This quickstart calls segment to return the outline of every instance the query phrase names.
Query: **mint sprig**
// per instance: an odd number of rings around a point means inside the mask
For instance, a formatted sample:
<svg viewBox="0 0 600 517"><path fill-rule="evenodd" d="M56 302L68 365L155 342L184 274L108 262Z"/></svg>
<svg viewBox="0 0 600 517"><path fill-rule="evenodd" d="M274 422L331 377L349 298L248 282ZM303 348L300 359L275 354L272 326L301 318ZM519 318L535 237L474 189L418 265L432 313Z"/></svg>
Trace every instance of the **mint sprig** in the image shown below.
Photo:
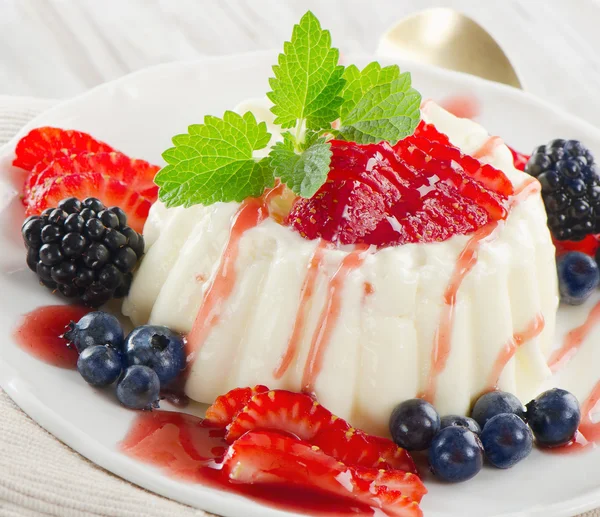
<svg viewBox="0 0 600 517"><path fill-rule="evenodd" d="M274 122L284 128L288 128L303 125L308 129L322 129L327 127L338 118L342 99L339 95L344 85L343 74L345 67L338 65L339 50L331 47L331 36L328 30L322 30L319 21L309 10L294 27L291 41L284 43L284 52L278 56L278 64L273 66L274 77L269 80L272 90L267 95L274 105L272 111L276 116Z"/></svg>
<svg viewBox="0 0 600 517"><path fill-rule="evenodd" d="M327 179L332 153L329 141L334 137L359 143L394 142L411 134L419 122L421 95L411 87L410 73L401 73L397 66L383 67L373 62L360 71L354 64L345 68L338 64L339 51L331 46L330 32L322 29L316 17L309 10L294 28L291 40L284 44L284 50L273 69L274 77L270 79L271 90L267 95L273 103L274 122L287 131L283 133L283 141L274 145L266 159L253 158L254 152L266 148L271 138L264 122L258 123L251 112L240 115L227 111L222 118L206 116L203 124L189 126L188 133L173 138L174 147L164 152L163 156L168 165L157 174L155 181L160 188L160 199L168 206L189 206L200 203L206 205L218 202L241 201L246 198L261 195L278 178L300 197L312 197ZM331 123L340 120L339 129L333 129Z"/></svg>
<svg viewBox="0 0 600 517"><path fill-rule="evenodd" d="M278 142L273 148L270 154L274 174L296 194L308 198L312 197L327 179L332 152L331 147L324 137L320 137L317 133L313 132L308 135L304 143L298 146L295 137L287 131L283 136L283 142Z"/></svg>
<svg viewBox="0 0 600 517"><path fill-rule="evenodd" d="M420 120L421 95L411 87L411 78L409 73L401 73L397 65L382 68L376 61L367 65L361 72L354 64L347 67L344 73L346 84L342 93L344 101L341 107L340 120L341 126L335 134L339 137L359 143L376 143L382 141L388 141L394 144L399 140L413 133Z"/></svg>
<svg viewBox="0 0 600 517"><path fill-rule="evenodd" d="M179 135L173 138L174 147L164 152L163 157L168 165L158 172L154 181L160 188L160 199L168 206L182 205L187 207L197 204L209 205L218 202L241 201L248 197L261 195L266 187L273 186L274 180L268 159L257 160L253 158L253 152L265 148L269 143L271 136L267 131L266 122L258 123L252 113L248 112L242 116L228 110L222 119L212 116L205 116L204 123L190 126L187 134Z"/></svg>

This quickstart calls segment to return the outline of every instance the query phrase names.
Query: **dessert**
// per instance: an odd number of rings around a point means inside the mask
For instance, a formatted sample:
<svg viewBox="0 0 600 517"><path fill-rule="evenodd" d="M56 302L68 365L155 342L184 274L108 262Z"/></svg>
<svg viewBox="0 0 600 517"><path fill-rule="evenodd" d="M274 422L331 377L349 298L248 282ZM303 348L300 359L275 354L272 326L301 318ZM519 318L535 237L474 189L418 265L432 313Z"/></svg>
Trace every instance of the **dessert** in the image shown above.
<svg viewBox="0 0 600 517"><path fill-rule="evenodd" d="M46 127L35 129L18 143L14 164L24 169L23 201L30 216L21 228L29 266L46 286L92 307L127 294L122 310L137 326L127 335L115 315L72 308L43 307L29 314L16 334L21 344L55 366L76 367L85 382L110 393L126 408L141 411L121 447L126 454L162 468L170 475L231 490L293 510L341 510L340 514L418 517L425 490L410 452L426 450L431 472L443 482L462 482L477 475L485 461L498 468L510 468L530 455L535 439L540 448L581 446L584 434L595 441L600 433L589 414L600 396L598 383L580 410L578 399L562 389L547 390L525 406L520 402L538 395L542 381L575 354L600 314L597 304L584 324L570 333L563 348L551 354L559 284L563 303L582 304L598 286L597 245L599 182L591 153L575 140L555 140L526 157L469 120L457 118L411 88L410 75L374 62L363 68L338 66L338 53L312 13L305 14L274 68L267 101L248 101L221 118L210 116L174 138L162 168L129 157L85 133ZM184 407L188 396L210 405L204 419L158 409L164 400ZM553 239L562 244L557 276Z"/></svg>
<svg viewBox="0 0 600 517"><path fill-rule="evenodd" d="M425 392L442 412L465 414L476 395L496 386L529 399L549 372L544 358L551 345L557 300L554 253L536 183L530 184L527 175L514 169L510 152L499 140L490 148L488 133L474 122L454 117L430 101L422 107L424 120L443 133L466 154L477 155L483 147L491 150L480 159L505 173L517 193L505 204L514 206L490 238L486 219L473 235L455 235L443 241L361 249L329 246L324 240L307 240L272 217L261 216L252 204L221 203L208 206L167 208L159 202L152 207L144 233L147 243L146 256L137 273L122 311L136 323L162 324L189 335L190 347L196 348L185 391L193 399L210 402L220 393L239 386L263 383L296 391L309 388L333 411L370 431L386 432L388 415L397 402ZM309 352L319 340L318 327L327 334L320 366ZM286 196L273 193L270 203L278 213L285 212ZM441 358L431 361L437 331Z"/></svg>

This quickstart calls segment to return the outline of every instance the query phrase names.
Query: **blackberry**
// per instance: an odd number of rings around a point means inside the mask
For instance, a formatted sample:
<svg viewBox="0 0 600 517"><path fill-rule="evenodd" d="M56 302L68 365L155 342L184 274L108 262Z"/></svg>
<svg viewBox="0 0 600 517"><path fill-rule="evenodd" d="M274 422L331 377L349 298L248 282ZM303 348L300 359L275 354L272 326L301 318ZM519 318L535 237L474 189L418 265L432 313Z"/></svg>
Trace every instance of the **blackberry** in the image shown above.
<svg viewBox="0 0 600 517"><path fill-rule="evenodd" d="M60 202L57 208L46 209L40 216L30 216L22 225L22 235L27 251L27 266L37 274L42 284L66 297L76 299L91 307L98 307L113 298L121 298L128 293L133 277L132 273L143 254L144 238L128 226L126 214L118 207L106 208L97 198L88 198L82 201L75 198L69 198Z"/></svg>
<svg viewBox="0 0 600 517"><path fill-rule="evenodd" d="M590 234L600 233L600 181L592 153L578 141L557 139L535 149L525 168L525 172L538 179L542 186L542 196L548 216L548 225L555 239L560 240L580 241Z"/></svg>

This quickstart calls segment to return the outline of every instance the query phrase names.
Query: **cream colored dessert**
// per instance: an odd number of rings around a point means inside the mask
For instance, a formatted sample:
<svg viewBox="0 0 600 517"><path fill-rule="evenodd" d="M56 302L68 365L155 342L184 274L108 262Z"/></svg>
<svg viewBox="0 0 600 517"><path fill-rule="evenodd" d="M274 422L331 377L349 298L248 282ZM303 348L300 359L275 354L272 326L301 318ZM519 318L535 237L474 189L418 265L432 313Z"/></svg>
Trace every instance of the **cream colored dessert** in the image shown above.
<svg viewBox="0 0 600 517"><path fill-rule="evenodd" d="M257 384L293 390L311 389L328 409L367 431L385 433L390 412L397 403L418 395L427 395L441 413L466 413L475 397L496 386L529 401L549 373L545 358L552 345L558 299L553 246L546 224L546 215L535 181L513 167L511 152L499 139L491 139L483 128L470 120L458 119L430 101L423 106L423 118L448 135L453 144L504 171L520 194L514 196L510 216L487 236L459 235L440 243L415 244L357 251L352 246L330 249L306 239L270 217L238 234L237 251L232 248L230 235L240 204L234 203L167 209L160 203L154 204L144 230L148 249L122 310L137 324L160 324L185 333L192 332L193 361L185 389L190 398L207 404L232 388ZM261 119L271 116L261 103L247 103Z"/></svg>

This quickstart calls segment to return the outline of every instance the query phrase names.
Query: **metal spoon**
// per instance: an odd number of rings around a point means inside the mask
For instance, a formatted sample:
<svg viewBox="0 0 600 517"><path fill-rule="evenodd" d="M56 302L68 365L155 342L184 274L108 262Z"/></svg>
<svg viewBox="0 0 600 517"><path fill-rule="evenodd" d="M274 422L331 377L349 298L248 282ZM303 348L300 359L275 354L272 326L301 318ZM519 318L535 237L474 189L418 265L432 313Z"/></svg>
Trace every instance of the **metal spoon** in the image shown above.
<svg viewBox="0 0 600 517"><path fill-rule="evenodd" d="M379 52L386 54L391 54L453 70L467 73L522 89L522 83L515 69L502 49L490 34L475 21L463 14L449 8L433 8L422 11L403 19L385 33L380 41Z"/></svg>

